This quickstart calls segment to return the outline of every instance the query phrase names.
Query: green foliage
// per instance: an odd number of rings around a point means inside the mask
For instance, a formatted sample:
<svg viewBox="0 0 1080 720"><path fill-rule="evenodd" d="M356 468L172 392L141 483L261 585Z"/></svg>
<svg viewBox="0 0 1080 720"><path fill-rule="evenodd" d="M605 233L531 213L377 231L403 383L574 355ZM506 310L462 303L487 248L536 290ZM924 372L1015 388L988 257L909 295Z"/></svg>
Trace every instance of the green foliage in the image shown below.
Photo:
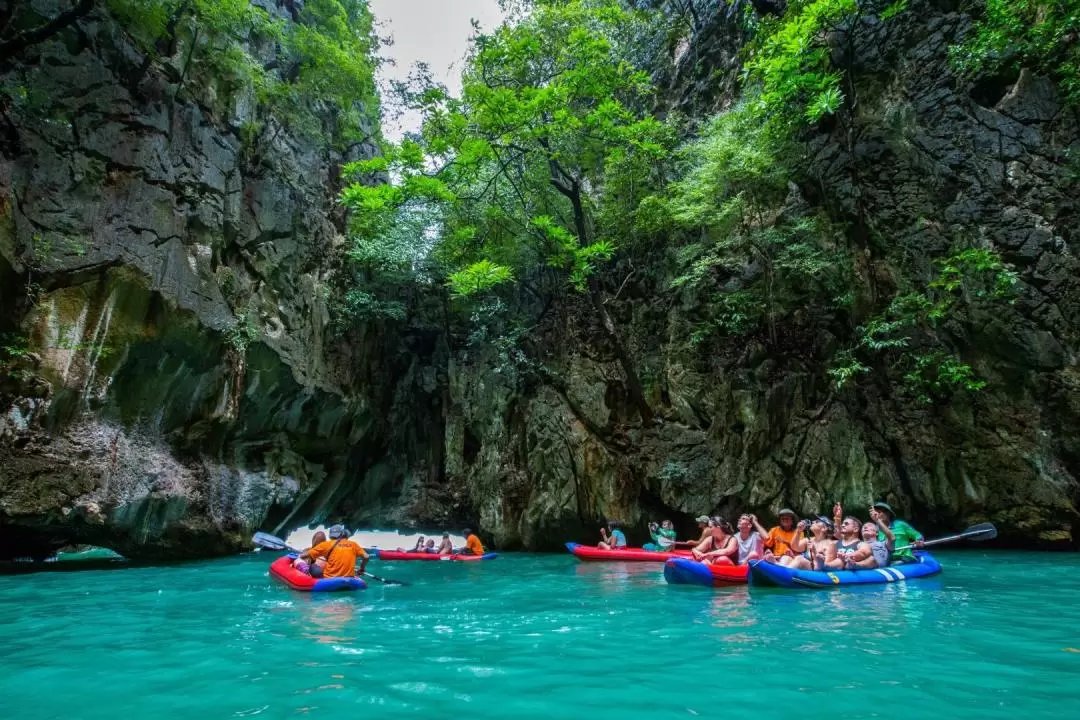
<svg viewBox="0 0 1080 720"><path fill-rule="evenodd" d="M751 333L765 321L772 327L779 319L811 298L832 298L845 290L851 272L827 222L795 213L778 214L788 192L788 179L792 173L788 160L795 152L758 121L753 99L713 119L698 138L680 150L681 178L672 184L665 195L651 198L651 212L668 217L671 226L697 240L674 250L674 258L678 273L669 285L674 289L709 289L723 282L726 291L711 293L709 320L697 329L691 341L700 342L716 331L730 336Z"/></svg>
<svg viewBox="0 0 1080 720"><path fill-rule="evenodd" d="M832 66L827 40L828 33L837 28L858 9L856 0L791 0L782 16L761 19L746 68L750 78L760 83L760 115L777 129L788 131L803 118L813 123L836 111L844 101L841 85L842 74Z"/></svg>
<svg viewBox="0 0 1080 720"><path fill-rule="evenodd" d="M1011 302L1017 283L1017 274L1005 265L997 253L983 248L969 248L933 262L938 272L922 291L897 295L883 313L873 317L860 327L855 347L838 352L829 373L839 389L870 372L871 359L876 356L884 357L894 373L900 376L902 387L922 402L928 403L957 391L978 391L986 385L969 365L945 350L937 329L947 323L962 322L971 306L980 303Z"/></svg>
<svg viewBox="0 0 1080 720"><path fill-rule="evenodd" d="M454 296L462 298L482 293L495 287L513 280L513 274L511 269L503 266L497 265L485 259L475 263L449 276L448 283Z"/></svg>
<svg viewBox="0 0 1080 720"><path fill-rule="evenodd" d="M1054 76L1060 83L1069 101L1074 104L1080 104L1080 0L985 0L985 10L973 33L962 43L951 48L951 59L957 69L970 74L1007 68L1029 67Z"/></svg>
<svg viewBox="0 0 1080 720"><path fill-rule="evenodd" d="M181 86L197 93L213 88L231 95L253 92L262 113L275 115L295 130L345 144L359 141L378 115L378 99L374 80L376 40L366 0L307 0L299 7L299 23L273 16L248 0L108 0L108 7L147 54L178 53L183 60ZM240 131L246 146L254 147L256 134L267 126L258 119L249 121ZM329 127L325 120L331 110L334 117Z"/></svg>
<svg viewBox="0 0 1080 720"><path fill-rule="evenodd" d="M424 117L421 133L386 149L383 158L352 164L346 170L355 182L342 193L341 202L351 211L353 243L384 247L409 213L424 212L428 223L412 232L423 236L428 271L444 278L456 299L470 298L509 281L532 283L556 273L569 286L583 291L600 266L615 255L615 238L631 237L635 206L645 197L671 142L670 131L649 114L651 86L647 75L625 61L628 40L644 16L628 11L614 0L571 0L558 3L541 3L491 33L476 35L464 75L461 98L452 97L441 87L430 84L408 90L407 99ZM388 173L390 184L374 185L364 182L374 173Z"/></svg>
<svg viewBox="0 0 1080 720"><path fill-rule="evenodd" d="M245 354L250 344L258 340L262 336L256 322L253 310L236 314L233 326L226 331L226 339L230 346L241 356Z"/></svg>

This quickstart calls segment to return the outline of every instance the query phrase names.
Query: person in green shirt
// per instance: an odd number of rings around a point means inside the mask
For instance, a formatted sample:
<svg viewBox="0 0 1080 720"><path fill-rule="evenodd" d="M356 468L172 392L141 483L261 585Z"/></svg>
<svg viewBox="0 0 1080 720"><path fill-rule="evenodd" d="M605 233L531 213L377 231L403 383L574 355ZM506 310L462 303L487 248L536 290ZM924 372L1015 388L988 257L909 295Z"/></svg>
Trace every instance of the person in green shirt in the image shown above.
<svg viewBox="0 0 1080 720"><path fill-rule="evenodd" d="M923 536L908 523L896 518L895 512L890 505L884 502L875 502L871 509L871 517L877 520L873 515L878 514L885 526L889 528L893 537L889 545L890 553L890 561L894 563L905 563L916 562L916 559L910 548L898 551L895 549L911 545L920 549L923 545ZM888 539L884 531L878 531L878 541L884 541Z"/></svg>
<svg viewBox="0 0 1080 720"><path fill-rule="evenodd" d="M649 529L653 542L643 546L643 550L659 552L670 552L675 549L676 533L670 520L664 520L660 527L655 523L649 523Z"/></svg>

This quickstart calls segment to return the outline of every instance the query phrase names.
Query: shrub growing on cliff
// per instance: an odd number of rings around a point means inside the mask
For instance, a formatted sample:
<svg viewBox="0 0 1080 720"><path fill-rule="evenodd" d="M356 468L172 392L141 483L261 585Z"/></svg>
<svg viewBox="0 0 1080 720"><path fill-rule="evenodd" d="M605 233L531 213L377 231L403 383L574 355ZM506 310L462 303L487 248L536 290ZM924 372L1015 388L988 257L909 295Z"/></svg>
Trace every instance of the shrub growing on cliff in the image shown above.
<svg viewBox="0 0 1080 720"><path fill-rule="evenodd" d="M1004 68L1029 67L1052 75L1060 82L1068 100L1074 104L1080 104L1080 0L985 0L984 12L971 35L962 43L951 48L951 57L956 67L965 72L994 71Z"/></svg>

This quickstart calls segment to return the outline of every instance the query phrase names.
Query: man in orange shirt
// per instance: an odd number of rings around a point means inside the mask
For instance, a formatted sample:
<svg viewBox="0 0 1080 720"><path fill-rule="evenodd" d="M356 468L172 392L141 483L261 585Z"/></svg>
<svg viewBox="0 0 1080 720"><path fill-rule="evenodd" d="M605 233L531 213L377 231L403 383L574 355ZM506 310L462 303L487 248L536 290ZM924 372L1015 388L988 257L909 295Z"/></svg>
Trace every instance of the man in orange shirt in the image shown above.
<svg viewBox="0 0 1080 720"><path fill-rule="evenodd" d="M795 537L797 516L792 510L785 508L779 511L778 516L779 525L766 531L754 514L750 516L752 523L759 534L767 551L764 557L766 561L786 564L794 554L790 547Z"/></svg>
<svg viewBox="0 0 1080 720"><path fill-rule="evenodd" d="M465 529L463 534L465 535L466 539L465 549L464 547L462 554L483 555L485 554L485 550L481 542L477 536L472 533L471 529Z"/></svg>
<svg viewBox="0 0 1080 720"><path fill-rule="evenodd" d="M325 558L326 562L324 569L323 577L327 578L344 577L353 577L356 573L356 559L361 558L360 574L364 573L368 559L367 554L361 546L348 539L348 533L343 525L334 525L327 531L331 539L318 544L301 554L299 559L309 561L319 558Z"/></svg>

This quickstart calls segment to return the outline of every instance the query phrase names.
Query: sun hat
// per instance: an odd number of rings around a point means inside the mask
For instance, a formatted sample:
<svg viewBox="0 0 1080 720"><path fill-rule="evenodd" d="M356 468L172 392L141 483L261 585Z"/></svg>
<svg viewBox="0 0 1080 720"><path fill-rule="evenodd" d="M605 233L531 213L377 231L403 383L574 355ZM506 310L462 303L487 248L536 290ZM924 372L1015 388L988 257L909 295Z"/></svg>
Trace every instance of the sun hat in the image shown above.
<svg viewBox="0 0 1080 720"><path fill-rule="evenodd" d="M788 508L782 508L777 514L778 518L784 515L789 515L794 518L798 518L795 512Z"/></svg>
<svg viewBox="0 0 1080 720"><path fill-rule="evenodd" d="M330 527L327 531L328 536L333 539L337 539L347 537L348 533L343 524L337 524Z"/></svg>
<svg viewBox="0 0 1080 720"><path fill-rule="evenodd" d="M896 518L896 513L889 504L882 501L879 501L874 503L872 507L875 509L880 509L888 512L891 517Z"/></svg>
<svg viewBox="0 0 1080 720"><path fill-rule="evenodd" d="M819 515L816 519L816 521L820 522L824 525L831 530L835 528L832 520L823 515Z"/></svg>
<svg viewBox="0 0 1080 720"><path fill-rule="evenodd" d="M707 515L702 515L695 518L695 522L698 523L708 523L710 519Z"/></svg>

